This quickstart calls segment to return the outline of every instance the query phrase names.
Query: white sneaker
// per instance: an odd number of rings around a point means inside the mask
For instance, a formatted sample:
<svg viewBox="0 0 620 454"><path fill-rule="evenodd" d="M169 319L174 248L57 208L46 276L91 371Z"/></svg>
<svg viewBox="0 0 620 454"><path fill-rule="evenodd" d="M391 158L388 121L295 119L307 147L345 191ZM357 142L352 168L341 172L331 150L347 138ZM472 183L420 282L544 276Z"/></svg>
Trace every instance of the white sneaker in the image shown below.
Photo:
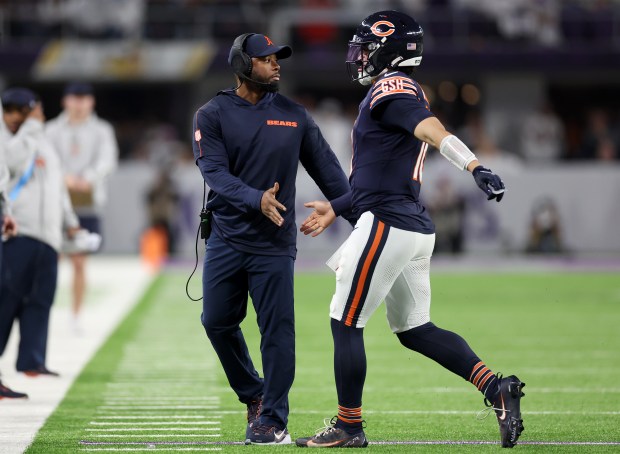
<svg viewBox="0 0 620 454"><path fill-rule="evenodd" d="M85 334L80 318L73 315L70 321L70 328L73 335L81 337Z"/></svg>
<svg viewBox="0 0 620 454"><path fill-rule="evenodd" d="M274 426L269 426L260 424L252 428L252 432L249 437L245 441L246 445L252 444L265 445L277 445L291 444L292 442L290 435L287 429L279 429Z"/></svg>

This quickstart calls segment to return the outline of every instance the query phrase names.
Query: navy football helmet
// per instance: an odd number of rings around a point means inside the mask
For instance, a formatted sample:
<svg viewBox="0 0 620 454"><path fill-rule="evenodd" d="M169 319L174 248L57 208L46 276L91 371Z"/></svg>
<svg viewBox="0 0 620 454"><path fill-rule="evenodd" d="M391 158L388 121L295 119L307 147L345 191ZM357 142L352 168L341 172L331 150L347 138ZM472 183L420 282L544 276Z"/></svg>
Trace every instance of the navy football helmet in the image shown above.
<svg viewBox="0 0 620 454"><path fill-rule="evenodd" d="M355 34L349 44L349 48L346 62L351 79L359 82L363 85L369 85L373 79L386 69L390 69L419 66L421 62L423 47L423 31L420 25L411 17L403 13L395 11L379 11L365 18L357 28Z"/></svg>

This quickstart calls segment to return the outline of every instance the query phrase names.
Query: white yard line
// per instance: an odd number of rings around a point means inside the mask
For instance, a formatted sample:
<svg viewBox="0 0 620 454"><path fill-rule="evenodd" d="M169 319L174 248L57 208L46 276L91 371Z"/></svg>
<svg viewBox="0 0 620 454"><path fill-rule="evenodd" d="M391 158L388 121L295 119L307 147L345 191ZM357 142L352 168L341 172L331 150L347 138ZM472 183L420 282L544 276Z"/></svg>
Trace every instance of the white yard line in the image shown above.
<svg viewBox="0 0 620 454"><path fill-rule="evenodd" d="M100 419L110 419L108 420L117 419L167 419L194 419L221 418L221 416L215 415L209 415L208 417L204 415L171 415L167 414L157 415L148 415L140 414L138 415L107 415L97 417Z"/></svg>
<svg viewBox="0 0 620 454"><path fill-rule="evenodd" d="M123 448L125 447L117 448L82 448L81 451L145 451L149 451L157 449L153 444L152 448L151 445L146 445L142 448ZM223 448L195 447L183 448L179 448L175 447L173 451L221 451ZM164 446L162 449L167 450L171 448Z"/></svg>
<svg viewBox="0 0 620 454"><path fill-rule="evenodd" d="M0 454L13 454L22 453L32 441L37 432L62 399L84 366L140 298L154 277L143 267L137 257L114 257L92 256L89 261L87 269L92 298L85 303L82 323L83 335L77 336L72 329L68 300L71 276L68 260L60 260L58 296L52 310L47 357L47 367L62 374L59 378L29 378L17 373L14 368L18 338L18 330L15 326L5 353L0 360L3 382L12 388L29 394L29 400L11 400L5 399L0 401Z"/></svg>
<svg viewBox="0 0 620 454"><path fill-rule="evenodd" d="M194 434L147 434L149 435L141 434L92 434L91 437L95 438L115 438L119 437L126 438L140 438L144 439L145 437L154 438L169 438L192 437L210 437L220 437L222 434L213 434L198 433Z"/></svg>
<svg viewBox="0 0 620 454"><path fill-rule="evenodd" d="M221 421L169 421L147 422L103 422L91 421L90 424L100 426L121 426L125 425L136 426L155 425L159 426L166 425L219 425Z"/></svg>
<svg viewBox="0 0 620 454"><path fill-rule="evenodd" d="M198 405L103 405L97 408L103 411L131 410L148 410L155 409L159 410L164 409L166 410L171 409L181 409L188 410L186 409L199 410L213 410L219 408L219 406L209 405L210 406Z"/></svg>
<svg viewBox="0 0 620 454"><path fill-rule="evenodd" d="M141 427L124 427L120 428L117 427L113 428L87 428L84 430L91 432L135 432L158 431L218 431L221 429L218 427L147 427L149 428Z"/></svg>
<svg viewBox="0 0 620 454"><path fill-rule="evenodd" d="M207 397L184 395L164 395L158 396L151 394L139 396L119 396L104 394L103 396L106 402L111 403L144 402L153 401L151 402L184 401L188 401L205 403L209 403L219 401L219 399L215 397Z"/></svg>
<svg viewBox="0 0 620 454"><path fill-rule="evenodd" d="M134 451L150 451L158 448L151 447L147 445L143 448L82 448L82 451L87 451L91 452L96 451L113 451L117 452ZM223 448L214 448L193 447L189 448L174 448L174 451L221 451ZM167 450L171 448L165 446L163 449Z"/></svg>

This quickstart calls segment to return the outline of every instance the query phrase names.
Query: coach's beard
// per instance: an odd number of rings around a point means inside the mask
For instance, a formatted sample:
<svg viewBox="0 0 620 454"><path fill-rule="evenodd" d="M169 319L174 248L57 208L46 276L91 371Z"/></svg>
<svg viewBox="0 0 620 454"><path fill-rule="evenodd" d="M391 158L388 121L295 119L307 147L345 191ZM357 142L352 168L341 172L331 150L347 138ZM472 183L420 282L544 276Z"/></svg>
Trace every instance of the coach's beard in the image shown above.
<svg viewBox="0 0 620 454"><path fill-rule="evenodd" d="M266 91L271 92L278 92L279 90L279 82L270 82L266 88Z"/></svg>
<svg viewBox="0 0 620 454"><path fill-rule="evenodd" d="M258 79L252 78L253 79L247 78L246 82L251 90L257 91L274 92L279 92L279 81L270 82L269 79L265 80Z"/></svg>

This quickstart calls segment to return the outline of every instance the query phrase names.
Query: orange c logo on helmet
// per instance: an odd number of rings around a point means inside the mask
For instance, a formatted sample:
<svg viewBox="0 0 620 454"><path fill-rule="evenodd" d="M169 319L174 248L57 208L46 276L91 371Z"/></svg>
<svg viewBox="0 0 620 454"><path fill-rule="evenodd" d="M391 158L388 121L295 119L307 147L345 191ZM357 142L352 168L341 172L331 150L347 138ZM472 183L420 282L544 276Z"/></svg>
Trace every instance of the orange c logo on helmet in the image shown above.
<svg viewBox="0 0 620 454"><path fill-rule="evenodd" d="M273 44L272 40L267 36L265 34L264 37L266 39L267 43L268 46L272 46Z"/></svg>
<svg viewBox="0 0 620 454"><path fill-rule="evenodd" d="M390 35L394 33L395 29L395 28L394 24L388 21L382 20L383 21L378 21L373 24L371 28L371 32L375 35L381 37L389 36ZM388 27L387 31L381 31L378 27L382 25L384 25Z"/></svg>

